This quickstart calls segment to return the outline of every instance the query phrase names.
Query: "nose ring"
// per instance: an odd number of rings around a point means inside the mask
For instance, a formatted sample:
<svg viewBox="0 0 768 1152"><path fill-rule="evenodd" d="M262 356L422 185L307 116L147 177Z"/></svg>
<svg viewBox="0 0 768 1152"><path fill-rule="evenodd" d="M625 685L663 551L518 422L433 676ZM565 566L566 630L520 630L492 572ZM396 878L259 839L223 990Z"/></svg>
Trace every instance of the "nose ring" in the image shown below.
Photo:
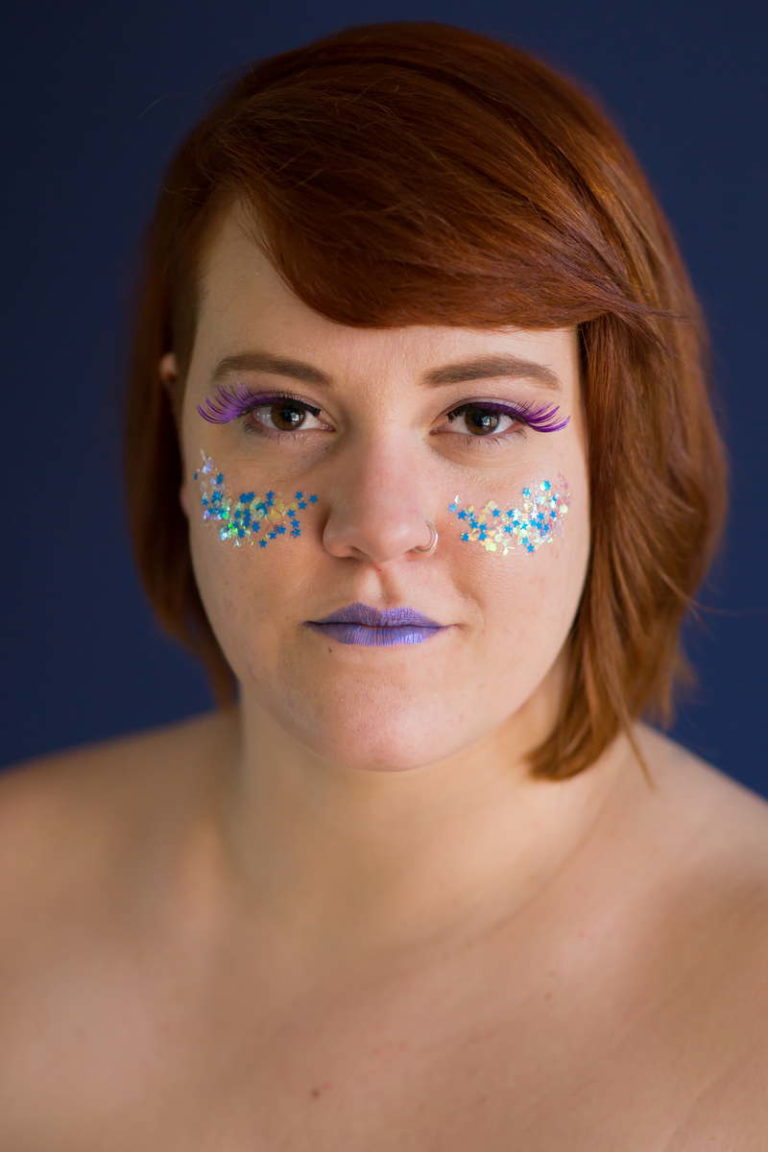
<svg viewBox="0 0 768 1152"><path fill-rule="evenodd" d="M427 554L434 552L436 548L438 540L438 533L435 527L431 522L427 522L431 533L429 545L423 546L415 546L412 550L421 552Z"/></svg>

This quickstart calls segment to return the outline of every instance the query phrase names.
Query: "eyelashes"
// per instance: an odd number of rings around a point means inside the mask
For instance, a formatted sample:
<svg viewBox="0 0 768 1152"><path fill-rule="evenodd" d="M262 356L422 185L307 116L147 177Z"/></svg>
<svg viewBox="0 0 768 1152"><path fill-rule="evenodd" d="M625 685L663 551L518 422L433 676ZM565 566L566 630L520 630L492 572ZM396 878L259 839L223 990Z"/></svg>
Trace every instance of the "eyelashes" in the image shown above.
<svg viewBox="0 0 768 1152"><path fill-rule="evenodd" d="M219 385L214 398L206 398L205 406L197 405L196 410L200 416L212 423L223 424L250 414L254 409L281 404L307 412L317 418L321 410L288 393L257 393L242 382L233 386ZM554 421L560 406L529 403L509 404L476 401L462 404L446 415L451 422L468 411L477 411L482 414L506 416L536 431L553 433L569 424L570 416L559 422ZM499 435L474 436L470 434L460 438L470 441L473 447L477 444L497 445L516 435L525 435L525 428L514 428ZM309 430L299 429L289 431L268 429L251 421L245 425L247 431L275 439L293 439Z"/></svg>
<svg viewBox="0 0 768 1152"><path fill-rule="evenodd" d="M221 384L216 390L216 399L206 398L205 402L208 412L198 404L196 407L197 412L208 421L215 423L223 423L232 420L245 413L259 401L263 399L241 382L232 387Z"/></svg>

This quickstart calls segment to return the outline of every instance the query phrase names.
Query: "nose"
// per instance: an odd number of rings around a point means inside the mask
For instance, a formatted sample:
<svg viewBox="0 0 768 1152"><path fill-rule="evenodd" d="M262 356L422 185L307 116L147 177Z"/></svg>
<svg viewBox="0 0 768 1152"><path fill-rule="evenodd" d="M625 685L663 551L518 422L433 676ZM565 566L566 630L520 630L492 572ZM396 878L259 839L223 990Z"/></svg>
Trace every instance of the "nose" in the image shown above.
<svg viewBox="0 0 768 1152"><path fill-rule="evenodd" d="M330 554L339 558L356 557L380 566L411 553L415 559L420 555L416 548L426 548L432 540L430 520L439 532L443 508L435 499L437 484L422 463L415 461L416 451L401 443L397 446L358 453L357 460L346 460L344 473L333 476L326 485L328 514L322 530L322 544ZM441 502L447 507L448 498Z"/></svg>

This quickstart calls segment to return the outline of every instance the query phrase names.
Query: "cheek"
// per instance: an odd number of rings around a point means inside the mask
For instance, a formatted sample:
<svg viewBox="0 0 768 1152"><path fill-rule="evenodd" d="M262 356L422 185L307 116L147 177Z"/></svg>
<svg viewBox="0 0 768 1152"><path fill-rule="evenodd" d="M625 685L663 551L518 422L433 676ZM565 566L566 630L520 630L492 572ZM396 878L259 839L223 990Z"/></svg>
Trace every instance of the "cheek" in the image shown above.
<svg viewBox="0 0 768 1152"><path fill-rule="evenodd" d="M590 540L587 493L577 466L573 485L562 470L530 475L525 484L510 489L507 496L473 504L456 501L453 509L461 524L461 544L455 548L459 556L464 548L468 559L472 557L467 595L479 594L482 604L482 612L491 641L517 660L524 651L528 660L548 662L553 657L567 635L579 606L588 565Z"/></svg>
<svg viewBox="0 0 768 1152"><path fill-rule="evenodd" d="M445 506L441 518L443 560L467 599L476 601L485 620L485 654L489 676L494 669L521 678L520 692L550 665L568 631L581 594L588 555L589 532L585 492L577 474L575 495L565 473L555 468L549 473L534 474L493 498L471 501L458 496ZM182 491L188 516L193 565L204 606L222 648L238 677L249 675L247 647L242 638L260 633L262 644L279 646L280 618L274 607L291 592L291 565L283 559L300 555L302 535L316 542L312 531L317 493L240 487L248 479L233 472L233 481L202 451L201 462ZM265 553L263 566L257 562L258 580L247 549ZM491 679L488 692L496 690Z"/></svg>
<svg viewBox="0 0 768 1152"><path fill-rule="evenodd" d="M513 499L500 504L491 499L478 507L456 500L449 507L461 525L461 542L473 545L500 556L535 552L560 536L571 506L571 491L566 477L559 471L554 479L540 478L523 487Z"/></svg>
<svg viewBox="0 0 768 1152"><path fill-rule="evenodd" d="M283 559L301 547L299 538L306 533L306 518L318 495L300 490L288 494L265 487L259 490L244 487L248 480L236 469L228 476L211 457L201 450L201 463L182 488L182 501L190 521L190 550L197 586L209 621L229 663L239 678L247 677L248 644L243 645L243 637L260 636L260 647L279 648L281 616L275 609L286 596L288 570ZM302 571L299 564L292 571Z"/></svg>
<svg viewBox="0 0 768 1152"><path fill-rule="evenodd" d="M201 450L201 464L192 474L193 486L183 485L181 495L182 504L191 523L208 522L208 533L225 548L283 549L303 534L307 515L318 501L318 494L303 491L279 492L266 487L262 491L244 490L227 482L226 476L213 459ZM446 508L454 516L457 532L454 539L476 554L484 552L499 558L546 551L562 537L566 519L571 511L572 495L568 480L560 470L551 477L537 476L504 499L489 499L477 504L456 497Z"/></svg>
<svg viewBox="0 0 768 1152"><path fill-rule="evenodd" d="M256 546L263 550L277 543L283 544L302 535L302 514L318 500L317 495L298 490L291 494L278 493L268 488L260 492L253 490L240 491L229 486L225 476L210 456L201 451L202 463L191 477L199 486L198 513L202 519L212 522L219 540L224 544L237 547Z"/></svg>

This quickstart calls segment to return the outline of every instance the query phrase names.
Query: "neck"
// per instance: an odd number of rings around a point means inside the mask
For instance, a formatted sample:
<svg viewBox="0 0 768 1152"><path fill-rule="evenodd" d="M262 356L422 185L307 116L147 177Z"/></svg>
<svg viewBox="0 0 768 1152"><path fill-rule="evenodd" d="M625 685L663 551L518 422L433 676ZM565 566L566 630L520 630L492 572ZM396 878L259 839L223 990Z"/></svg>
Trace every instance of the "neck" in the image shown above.
<svg viewBox="0 0 768 1152"><path fill-rule="evenodd" d="M630 770L628 744L622 736L589 769L565 781L532 781L511 729L448 757L404 770L370 770L348 763L332 765L303 746L291 745L266 714L242 706L228 715L227 752L209 781L216 800L205 809L216 814L217 873L238 907L237 924L249 923L284 944L294 963L302 954L308 964L396 949L465 943L512 919L544 897L606 823L604 814L618 778Z"/></svg>

